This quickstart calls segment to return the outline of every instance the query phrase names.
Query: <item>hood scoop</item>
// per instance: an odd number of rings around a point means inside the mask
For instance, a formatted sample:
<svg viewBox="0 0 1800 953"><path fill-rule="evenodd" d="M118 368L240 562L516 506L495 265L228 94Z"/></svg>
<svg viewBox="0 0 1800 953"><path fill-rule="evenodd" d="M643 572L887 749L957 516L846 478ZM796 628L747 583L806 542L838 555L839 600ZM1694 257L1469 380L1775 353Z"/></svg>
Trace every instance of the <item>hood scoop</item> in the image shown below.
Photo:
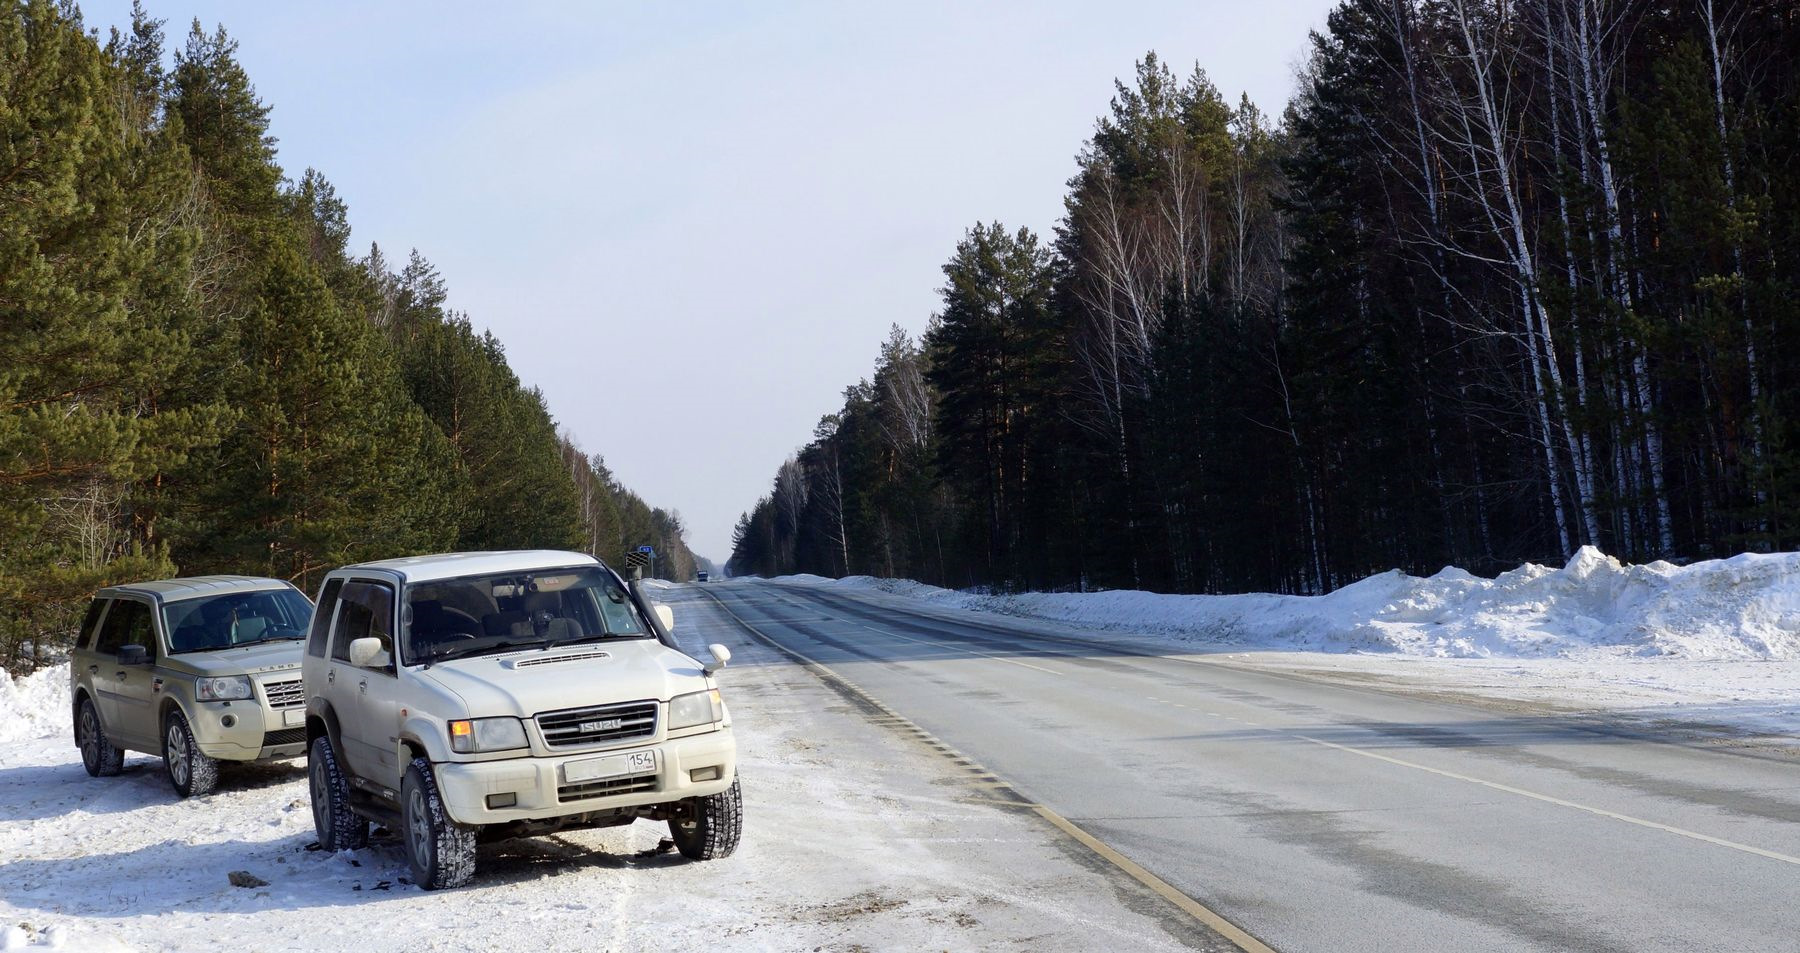
<svg viewBox="0 0 1800 953"><path fill-rule="evenodd" d="M554 655L522 655L503 658L500 664L515 670L529 667L592 660L602 660L612 658L609 652L596 650L585 651Z"/></svg>

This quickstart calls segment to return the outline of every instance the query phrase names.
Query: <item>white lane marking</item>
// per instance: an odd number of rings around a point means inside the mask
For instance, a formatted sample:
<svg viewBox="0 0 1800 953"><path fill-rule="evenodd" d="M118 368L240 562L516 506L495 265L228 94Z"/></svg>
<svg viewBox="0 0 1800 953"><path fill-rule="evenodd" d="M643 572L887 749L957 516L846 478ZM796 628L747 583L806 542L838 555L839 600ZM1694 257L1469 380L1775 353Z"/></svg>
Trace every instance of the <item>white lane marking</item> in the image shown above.
<svg viewBox="0 0 1800 953"><path fill-rule="evenodd" d="M1600 808L1594 807L1504 784L1453 772L1365 750L1293 733L1292 737L1318 745L1357 755L1454 779L1623 822L1799 866L1800 858Z"/></svg>
<svg viewBox="0 0 1800 953"><path fill-rule="evenodd" d="M865 624L863 627L886 637L898 639L905 641L947 648L1012 664L1061 677L1065 673L1024 662L975 650L962 645L920 639L897 635L884 629Z"/></svg>

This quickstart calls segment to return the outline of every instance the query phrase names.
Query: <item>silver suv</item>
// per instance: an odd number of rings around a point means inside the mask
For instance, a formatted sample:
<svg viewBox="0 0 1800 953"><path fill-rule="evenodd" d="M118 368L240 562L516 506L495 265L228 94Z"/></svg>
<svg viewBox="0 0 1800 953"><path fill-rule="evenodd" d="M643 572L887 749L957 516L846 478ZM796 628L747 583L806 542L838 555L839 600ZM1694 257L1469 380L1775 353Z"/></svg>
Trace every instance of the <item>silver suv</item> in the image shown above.
<svg viewBox="0 0 1800 953"><path fill-rule="evenodd" d="M311 620L312 604L302 592L282 580L239 576L208 576L133 583L100 590L88 609L70 659L74 738L90 776L117 775L127 749L162 755L172 787L183 797L208 794L217 785L219 760L243 761L295 757L305 752L304 699L300 678L301 644Z"/></svg>
<svg viewBox="0 0 1800 953"><path fill-rule="evenodd" d="M723 646L712 646L713 663L703 664L678 650L668 632L674 621L669 607L649 605L635 588L590 556L558 550L440 555L366 563L335 570L324 581L304 661L311 806L321 847L333 851L364 846L372 819L401 832L415 882L429 889L461 885L474 875L476 839L537 834L570 828L619 826L643 818L668 821L675 846L690 859L724 858L736 848L741 830L741 803L731 722L713 676L730 656Z"/></svg>

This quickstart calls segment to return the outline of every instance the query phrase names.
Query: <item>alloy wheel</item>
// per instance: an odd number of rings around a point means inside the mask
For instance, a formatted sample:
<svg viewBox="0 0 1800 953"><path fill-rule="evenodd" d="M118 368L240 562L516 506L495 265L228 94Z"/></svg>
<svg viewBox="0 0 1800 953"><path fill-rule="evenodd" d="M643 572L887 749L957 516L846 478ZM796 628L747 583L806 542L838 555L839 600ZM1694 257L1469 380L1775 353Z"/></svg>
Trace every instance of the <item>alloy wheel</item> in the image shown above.
<svg viewBox="0 0 1800 953"><path fill-rule="evenodd" d="M433 837L429 815L423 792L415 786L409 793L407 805L407 823L409 846L420 870L428 868L430 859L430 848Z"/></svg>
<svg viewBox="0 0 1800 953"><path fill-rule="evenodd" d="M185 734L178 722L172 722L169 727L165 745L165 755L171 776L178 787L188 783L189 761Z"/></svg>
<svg viewBox="0 0 1800 953"><path fill-rule="evenodd" d="M91 768L98 765L100 756L97 719L91 704L83 704L79 725L79 744L84 763Z"/></svg>
<svg viewBox="0 0 1800 953"><path fill-rule="evenodd" d="M331 810L329 801L330 793L325 774L324 766L316 760L310 765L310 792L311 806L315 824L315 829L322 832L328 829Z"/></svg>

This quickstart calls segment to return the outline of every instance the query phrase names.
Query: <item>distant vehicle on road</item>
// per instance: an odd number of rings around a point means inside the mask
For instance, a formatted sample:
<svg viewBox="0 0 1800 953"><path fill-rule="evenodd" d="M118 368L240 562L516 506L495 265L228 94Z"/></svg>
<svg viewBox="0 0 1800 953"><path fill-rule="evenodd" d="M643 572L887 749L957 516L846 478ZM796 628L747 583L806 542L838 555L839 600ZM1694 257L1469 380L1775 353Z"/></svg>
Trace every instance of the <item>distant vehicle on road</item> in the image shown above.
<svg viewBox="0 0 1800 953"><path fill-rule="evenodd" d="M708 581L709 577L709 573L705 571L697 571L696 576L696 581L703 583Z"/></svg>
<svg viewBox="0 0 1800 953"><path fill-rule="evenodd" d="M670 607L653 604L592 556L556 551L455 554L390 560L343 567L327 575L303 663L311 804L320 845L331 852L365 845L371 819L401 831L415 882L428 889L459 886L474 876L476 840L629 824L640 818L667 821L676 847L688 859L721 859L736 849L742 827L734 734L713 674L730 658L723 645L710 646L713 662L704 665L678 650L668 633L675 622Z"/></svg>
<svg viewBox="0 0 1800 953"><path fill-rule="evenodd" d="M305 595L283 580L240 576L205 576L134 583L101 589L90 604L70 659L73 734L87 772L95 777L119 774L126 749L161 755L174 790L182 797L206 795L217 786L220 762L297 757L305 751L304 704L300 675L301 645L314 609Z"/></svg>

